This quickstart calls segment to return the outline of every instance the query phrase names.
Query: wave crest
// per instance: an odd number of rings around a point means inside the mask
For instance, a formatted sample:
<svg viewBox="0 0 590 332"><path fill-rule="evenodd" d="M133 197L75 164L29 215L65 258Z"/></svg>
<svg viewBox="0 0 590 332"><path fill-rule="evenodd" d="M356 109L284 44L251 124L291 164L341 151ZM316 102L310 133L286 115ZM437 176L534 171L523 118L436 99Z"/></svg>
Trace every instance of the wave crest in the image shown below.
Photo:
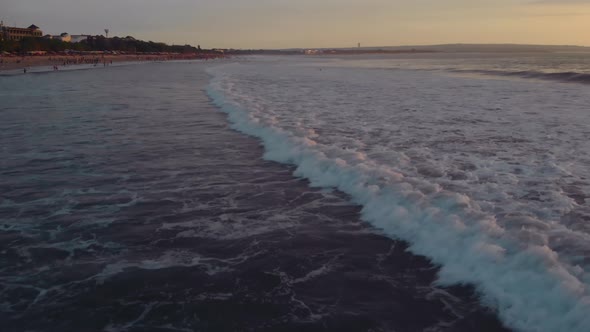
<svg viewBox="0 0 590 332"><path fill-rule="evenodd" d="M448 71L455 73L477 74L494 76L513 77L529 79L533 79L548 80L573 83L590 84L590 73L568 72L551 72L551 73L536 71L512 71L490 70L475 70L455 69L451 69Z"/></svg>
<svg viewBox="0 0 590 332"><path fill-rule="evenodd" d="M502 320L515 329L525 331L586 331L590 325L590 296L587 288L576 273L558 261L558 254L542 242L524 244L518 241L518 235L508 232L497 223L494 216L486 214L468 196L447 191L428 183L406 178L397 171L377 164L366 158L346 157L346 150L340 158L329 156L321 150L321 144L306 136L297 136L257 118L257 110L244 109L239 103L231 99L232 87L231 77L225 75L222 68L209 70L213 77L207 92L216 104L227 114L233 129L260 139L265 147L265 159L296 165L295 176L308 178L313 186L336 188L348 194L354 202L362 206L362 218L392 237L408 241L412 252L429 257L435 263L441 265L438 281L442 284L471 283L481 292L483 302L497 310Z"/></svg>

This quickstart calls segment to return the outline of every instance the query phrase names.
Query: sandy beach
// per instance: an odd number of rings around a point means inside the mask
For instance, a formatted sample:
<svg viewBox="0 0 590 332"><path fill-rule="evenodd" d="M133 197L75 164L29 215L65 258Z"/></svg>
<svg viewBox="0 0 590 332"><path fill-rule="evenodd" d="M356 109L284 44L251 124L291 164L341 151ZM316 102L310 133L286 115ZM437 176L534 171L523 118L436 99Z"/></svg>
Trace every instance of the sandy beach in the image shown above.
<svg viewBox="0 0 590 332"><path fill-rule="evenodd" d="M38 67L48 67L53 68L55 65L55 71L73 65L99 65L104 66L120 62L166 61L178 60L206 59L223 57L223 55L213 54L169 54L163 55L155 54L135 54L115 55L109 54L101 55L90 54L92 55L51 55L29 56L22 56L14 57L0 56L0 72L11 72Z"/></svg>

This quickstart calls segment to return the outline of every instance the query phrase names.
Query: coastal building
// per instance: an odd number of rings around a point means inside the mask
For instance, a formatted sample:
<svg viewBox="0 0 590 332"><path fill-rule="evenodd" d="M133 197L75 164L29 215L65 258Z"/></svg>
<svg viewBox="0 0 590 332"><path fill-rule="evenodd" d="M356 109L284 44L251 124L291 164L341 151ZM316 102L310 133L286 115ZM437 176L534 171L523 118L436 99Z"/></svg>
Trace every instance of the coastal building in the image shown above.
<svg viewBox="0 0 590 332"><path fill-rule="evenodd" d="M15 27L4 26L3 22L0 22L0 33L2 40L11 40L18 41L24 38L32 37L36 38L44 36L39 27L32 25L27 28L23 28Z"/></svg>

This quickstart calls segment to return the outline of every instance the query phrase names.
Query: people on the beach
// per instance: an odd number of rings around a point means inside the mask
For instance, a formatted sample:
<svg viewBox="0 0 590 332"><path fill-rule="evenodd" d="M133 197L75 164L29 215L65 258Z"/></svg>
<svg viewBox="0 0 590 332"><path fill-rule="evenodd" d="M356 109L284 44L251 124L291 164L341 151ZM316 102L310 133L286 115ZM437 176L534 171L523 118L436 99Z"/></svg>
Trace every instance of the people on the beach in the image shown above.
<svg viewBox="0 0 590 332"><path fill-rule="evenodd" d="M55 71L59 70L61 66L66 67L70 65L85 65L97 67L102 62L104 67L111 65L116 61L126 61L157 62L179 60L209 60L226 57L224 54L209 54L205 53L189 54L142 54L137 54L106 56L95 54L60 54L49 56L24 56L14 57L16 56L5 57L0 55L0 70L12 69L21 70L25 73L24 67L30 68L32 66L48 66L45 68L51 68Z"/></svg>

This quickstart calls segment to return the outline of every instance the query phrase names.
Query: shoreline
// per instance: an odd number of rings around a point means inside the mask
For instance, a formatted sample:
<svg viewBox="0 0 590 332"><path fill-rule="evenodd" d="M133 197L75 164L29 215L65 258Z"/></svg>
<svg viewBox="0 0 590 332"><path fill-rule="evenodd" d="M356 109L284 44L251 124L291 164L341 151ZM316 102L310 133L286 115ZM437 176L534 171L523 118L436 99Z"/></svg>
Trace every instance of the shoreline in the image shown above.
<svg viewBox="0 0 590 332"><path fill-rule="evenodd" d="M138 54L114 55L110 54L108 55L54 55L7 57L0 57L0 76L10 76L29 73L66 70L71 68L104 67L110 66L116 64L157 62L187 60L206 60L211 59L226 58L226 55L197 54L175 55L150 55Z"/></svg>

